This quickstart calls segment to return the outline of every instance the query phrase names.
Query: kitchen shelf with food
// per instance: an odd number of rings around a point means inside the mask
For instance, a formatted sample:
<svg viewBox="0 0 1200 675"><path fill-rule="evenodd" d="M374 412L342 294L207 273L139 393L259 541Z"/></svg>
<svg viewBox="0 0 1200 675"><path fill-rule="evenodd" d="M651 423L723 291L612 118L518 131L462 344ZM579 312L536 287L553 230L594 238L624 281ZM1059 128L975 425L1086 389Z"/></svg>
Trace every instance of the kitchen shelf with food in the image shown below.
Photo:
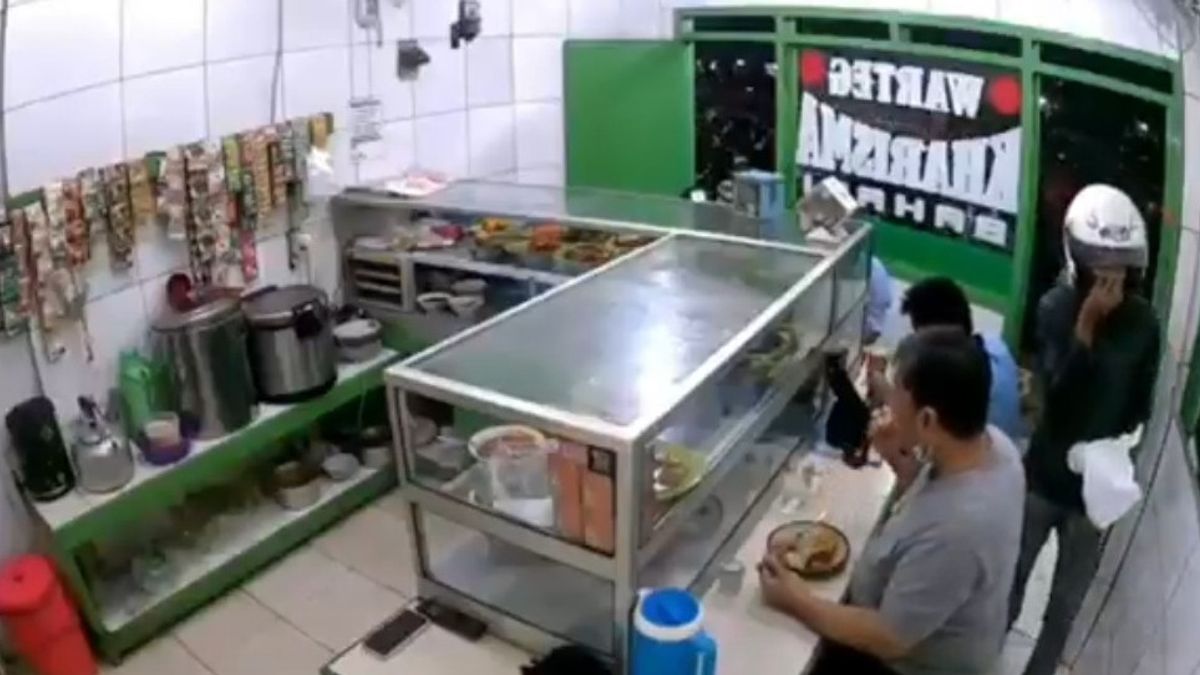
<svg viewBox="0 0 1200 675"><path fill-rule="evenodd" d="M347 363L329 362L328 380L297 403L247 403L247 417L236 416L241 428L207 440L197 438L186 442L187 453L176 459L140 451L126 483L102 495L75 489L52 501L33 502L35 515L44 523L52 552L102 655L113 661L369 500L381 495L397 483L389 428L378 425L385 411L381 373L399 354L378 346L378 328L369 321L351 321L337 327L329 337L329 349L339 348ZM196 418L217 408L197 408ZM181 416L174 416L178 436Z"/></svg>
<svg viewBox="0 0 1200 675"><path fill-rule="evenodd" d="M118 490L105 494L90 494L75 490L52 502L34 502L34 507L41 520L53 531L60 545L70 547L86 541L123 522L135 522L143 510L161 502L162 498L185 490L188 485L226 466L237 463L264 444L304 429L326 412L359 396L367 389L377 386L383 367L399 358L396 352L386 350L367 362L341 365L338 369L338 385L324 396L301 404L259 404L257 414L249 425L224 437L193 442L188 455L177 464L154 466L144 461L137 462L132 480Z"/></svg>
<svg viewBox="0 0 1200 675"><path fill-rule="evenodd" d="M485 619L507 637L536 650L566 637L618 658L624 653L631 600L637 588L666 579L689 585L712 563L717 550L755 503L789 455L812 438L826 353L855 349L842 325L863 321L871 227L865 224L826 249L697 232L653 230L654 238L507 311L497 314L386 370L392 419L403 455L401 486L408 503L421 596L439 597ZM603 595L602 612L587 612L569 625L492 587L471 582L457 571L493 566L500 560L536 558L539 578L552 578L589 597ZM427 528L428 521L449 523L465 537L496 544L447 548ZM711 537L689 538L689 525L712 518ZM622 220L614 217L603 225L619 231ZM449 211L453 196L434 195ZM713 516L713 499L724 512Z"/></svg>

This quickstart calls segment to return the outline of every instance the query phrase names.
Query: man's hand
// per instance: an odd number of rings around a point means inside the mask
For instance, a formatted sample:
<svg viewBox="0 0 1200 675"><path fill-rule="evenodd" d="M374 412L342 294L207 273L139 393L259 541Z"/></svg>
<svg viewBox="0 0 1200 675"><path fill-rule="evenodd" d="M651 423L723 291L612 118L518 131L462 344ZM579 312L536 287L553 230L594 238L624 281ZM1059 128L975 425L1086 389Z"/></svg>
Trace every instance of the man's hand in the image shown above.
<svg viewBox="0 0 1200 675"><path fill-rule="evenodd" d="M799 606L810 593L800 576L784 564L780 556L781 551L768 551L758 566L761 594L766 605L795 617Z"/></svg>
<svg viewBox="0 0 1200 675"><path fill-rule="evenodd" d="M921 463L911 448L905 444L889 409L885 406L877 411L873 416L869 431L869 438L872 445L896 475L899 488L903 490L914 480L920 471Z"/></svg>
<svg viewBox="0 0 1200 675"><path fill-rule="evenodd" d="M1096 281L1082 304L1076 323L1075 332L1077 339L1086 346L1090 348L1093 344L1097 327L1124 299L1124 274L1103 273L1097 275Z"/></svg>

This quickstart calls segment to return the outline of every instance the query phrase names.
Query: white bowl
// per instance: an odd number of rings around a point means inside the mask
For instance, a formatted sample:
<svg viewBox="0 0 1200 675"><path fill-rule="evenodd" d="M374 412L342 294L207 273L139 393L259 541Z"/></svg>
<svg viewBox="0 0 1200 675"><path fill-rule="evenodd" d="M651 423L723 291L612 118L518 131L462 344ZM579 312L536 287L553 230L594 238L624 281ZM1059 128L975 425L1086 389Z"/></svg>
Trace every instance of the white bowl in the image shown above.
<svg viewBox="0 0 1200 675"><path fill-rule="evenodd" d="M480 296L457 296L449 298L449 305L453 312L459 317L469 319L473 318L477 315L484 305L484 298Z"/></svg>
<svg viewBox="0 0 1200 675"><path fill-rule="evenodd" d="M449 293L439 292L431 292L418 295L416 299L418 305L426 312L434 312L444 310L452 297Z"/></svg>
<svg viewBox="0 0 1200 675"><path fill-rule="evenodd" d="M539 430L523 425L500 425L483 429L472 436L468 441L468 451L477 459L484 460L488 458L482 454L482 448L489 442L495 439L510 435L523 435L531 438L538 443L545 443L546 438Z"/></svg>
<svg viewBox="0 0 1200 675"><path fill-rule="evenodd" d="M367 467L373 469L380 469L389 466L392 462L392 451L390 446L375 446L363 448L363 464Z"/></svg>
<svg viewBox="0 0 1200 675"><path fill-rule="evenodd" d="M328 477L335 482L341 482L353 477L358 470L360 465L358 460L352 455L345 453L336 453L328 456L322 464L322 468Z"/></svg>

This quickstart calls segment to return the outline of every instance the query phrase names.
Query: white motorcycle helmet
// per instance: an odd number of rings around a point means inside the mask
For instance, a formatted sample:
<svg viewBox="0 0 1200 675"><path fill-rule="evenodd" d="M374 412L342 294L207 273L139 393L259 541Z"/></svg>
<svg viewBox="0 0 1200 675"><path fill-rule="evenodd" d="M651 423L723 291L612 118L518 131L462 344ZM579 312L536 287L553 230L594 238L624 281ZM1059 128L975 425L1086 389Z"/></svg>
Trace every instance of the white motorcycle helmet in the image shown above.
<svg viewBox="0 0 1200 675"><path fill-rule="evenodd" d="M1082 189L1074 198L1068 208L1064 223L1064 240L1067 263L1071 278L1075 278L1075 270L1081 266L1089 269L1123 267L1144 271L1148 267L1149 259L1148 239L1146 223L1131 198L1121 190L1105 184L1093 184Z"/></svg>

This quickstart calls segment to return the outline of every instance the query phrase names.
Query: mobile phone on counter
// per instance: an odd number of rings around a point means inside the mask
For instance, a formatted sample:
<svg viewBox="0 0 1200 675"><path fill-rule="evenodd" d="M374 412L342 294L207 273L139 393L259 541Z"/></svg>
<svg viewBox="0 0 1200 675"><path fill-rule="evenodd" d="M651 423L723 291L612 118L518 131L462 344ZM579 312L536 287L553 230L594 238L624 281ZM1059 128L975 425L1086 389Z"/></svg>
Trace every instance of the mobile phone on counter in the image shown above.
<svg viewBox="0 0 1200 675"><path fill-rule="evenodd" d="M416 610L426 617L435 625L470 641L477 641L486 633L487 627L484 622L435 600L425 599L418 602Z"/></svg>
<svg viewBox="0 0 1200 675"><path fill-rule="evenodd" d="M382 659L388 659L402 646L414 637L427 626L428 620L419 613L411 610L404 610L374 631L365 638L363 645L367 650Z"/></svg>

